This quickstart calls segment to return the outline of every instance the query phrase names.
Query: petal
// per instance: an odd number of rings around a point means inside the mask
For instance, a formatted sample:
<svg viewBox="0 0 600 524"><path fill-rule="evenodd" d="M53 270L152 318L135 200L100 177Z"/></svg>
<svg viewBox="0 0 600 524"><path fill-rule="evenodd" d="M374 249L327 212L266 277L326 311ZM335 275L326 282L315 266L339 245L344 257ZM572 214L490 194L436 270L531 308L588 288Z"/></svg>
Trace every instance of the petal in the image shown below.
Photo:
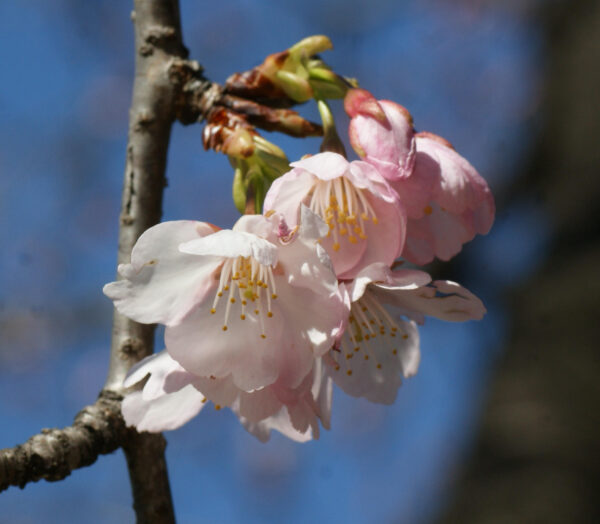
<svg viewBox="0 0 600 524"><path fill-rule="evenodd" d="M367 286L372 283L377 283L380 288L398 291L403 290L415 289L427 285L431 280L430 275L425 272L418 270L400 270L392 271L386 264L380 263L375 263L366 267L355 277L350 286L350 293L352 302L359 300L363 295Z"/></svg>
<svg viewBox="0 0 600 524"><path fill-rule="evenodd" d="M283 407L278 413L268 418L257 423L252 423L240 416L240 421L247 431L254 435L262 442L268 442L271 430L277 430L288 438L297 442L306 442L312 439L312 431L309 427L305 432L301 432L294 428L291 422L287 408Z"/></svg>
<svg viewBox="0 0 600 524"><path fill-rule="evenodd" d="M402 313L422 323L424 315L431 316L447 321L460 322L470 320L480 320L484 315L486 310L481 300L465 288L454 282L448 281L435 281L430 285L414 290L398 292L375 285L371 288L381 301L395 306L400 309Z"/></svg>
<svg viewBox="0 0 600 524"><path fill-rule="evenodd" d="M360 345L359 351L355 351L351 346L346 346L348 350L340 352L331 351L327 359L331 376L334 382L347 393L355 397L363 397L372 402L390 404L394 402L403 377L410 377L416 373L420 359L419 340L418 330L414 322L401 321L397 322L398 330L393 338L389 336L381 336Z"/></svg>
<svg viewBox="0 0 600 524"><path fill-rule="evenodd" d="M270 242L253 234L242 231L222 230L209 236L183 243L179 246L180 252L188 254L215 257L223 257L232 258L240 256L245 257L252 257L262 264L271 266L275 265L277 258L277 247Z"/></svg>
<svg viewBox="0 0 600 524"><path fill-rule="evenodd" d="M178 244L202 237L211 236L214 232L214 227L206 223L190 221L178 221L159 224L144 232L135 245L131 257L131 264L123 264L119 266L119 272L125 279L105 285L103 292L114 301L115 306L120 313L138 322L172 324L179 322L210 290L213 284L212 274L218 266L221 260L214 257L207 257L203 260L181 253L178 249Z"/></svg>
<svg viewBox="0 0 600 524"><path fill-rule="evenodd" d="M300 223L299 236L308 241L316 241L325 236L329 230L327 223L315 213L309 209L306 205L302 204L301 207L301 218Z"/></svg>
<svg viewBox="0 0 600 524"><path fill-rule="evenodd" d="M386 120L382 121L369 115L360 114L352 118L349 129L349 133L352 144L357 153L368 162L373 164L384 177L389 180L396 180L409 176L412 170L415 158L415 143L412 122L412 118L406 109L399 105L389 101L379 101L379 107L385 112Z"/></svg>
<svg viewBox="0 0 600 524"><path fill-rule="evenodd" d="M321 180L331 180L343 176L349 169L349 164L348 160L338 153L328 152L323 152L290 164L292 167L306 170Z"/></svg>
<svg viewBox="0 0 600 524"><path fill-rule="evenodd" d="M395 189L405 207L407 214L410 219L418 219L424 216L433 197L433 188L438 183L440 175L439 168L439 164L433 159L417 149L416 158L413 172L408 176L397 180L392 183L393 188Z"/></svg>
<svg viewBox="0 0 600 524"><path fill-rule="evenodd" d="M196 376L193 382L193 386L205 396L208 400L212 401L215 405L220 407L232 405L240 395L241 391L234 383L231 376L222 378L208 377L202 377Z"/></svg>
<svg viewBox="0 0 600 524"><path fill-rule="evenodd" d="M421 158L429 156L431 169L433 169L433 163L437 163L437 169L439 173L438 182L434 188L434 194L433 199L443 208L454 214L459 214L468 209L474 210L484 201L489 202L491 195L488 185L473 166L453 149L448 142L440 137L427 133L423 133L416 136L417 149L421 154Z"/></svg>
<svg viewBox="0 0 600 524"><path fill-rule="evenodd" d="M159 432L178 428L199 413L204 405L204 396L192 386L189 385L179 391L154 398L150 400L144 399L141 391L136 391L127 395L123 400L121 408L124 419L127 426L134 426L139 431Z"/></svg>
<svg viewBox="0 0 600 524"><path fill-rule="evenodd" d="M275 393L272 387L266 387L264 389L250 393L241 393L239 401L239 415L243 417L249 422L254 423L265 419L277 413L281 409L282 404Z"/></svg>
<svg viewBox="0 0 600 524"><path fill-rule="evenodd" d="M373 263L380 262L390 265L400 254L405 242L406 226L406 218L403 210L397 202L392 204L376 198L371 193L366 196L374 210L378 220L377 224L370 220L365 222L364 234L367 238L365 242L358 242L368 246L360 260L352 268L345 271L336 271L338 278L345 279L351 278L363 268Z"/></svg>
<svg viewBox="0 0 600 524"><path fill-rule="evenodd" d="M312 174L302 169L293 169L275 180L267 193L264 203L264 212L274 210L284 216L287 223L291 228L295 227L298 223L299 219L298 213L301 204L315 185L316 177Z"/></svg>
<svg viewBox="0 0 600 524"><path fill-rule="evenodd" d="M223 330L224 319L212 315L208 304L203 304L194 310L177 326L168 326L165 332L165 343L170 355L187 370L197 375L207 377L212 375L220 379L231 374L235 385L245 391L251 391L273 383L277 378L279 373L284 324L280 321L283 316L276 300L272 305L273 318L264 318L261 326L260 316L248 311L244 320L240 319L240 310L233 306L227 324L227 330Z"/></svg>
<svg viewBox="0 0 600 524"><path fill-rule="evenodd" d="M233 231L238 232L243 232L263 238L271 242L275 242L277 238L277 232L280 220L278 216L269 215L269 216L255 214L253 215L244 215L239 218L232 228Z"/></svg>

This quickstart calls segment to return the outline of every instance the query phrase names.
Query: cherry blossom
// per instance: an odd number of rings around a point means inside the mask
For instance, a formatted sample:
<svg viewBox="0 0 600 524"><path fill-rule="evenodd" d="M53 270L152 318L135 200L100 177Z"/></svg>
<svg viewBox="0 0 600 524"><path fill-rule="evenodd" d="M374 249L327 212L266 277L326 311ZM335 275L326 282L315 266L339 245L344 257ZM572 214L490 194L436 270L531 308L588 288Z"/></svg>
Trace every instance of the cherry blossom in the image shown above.
<svg viewBox="0 0 600 524"><path fill-rule="evenodd" d="M392 270L384 264L376 263L362 270L355 279L345 284L350 313L344 334L325 358L335 383L351 396L364 397L373 402L388 404L393 403L403 378L407 378L417 373L420 359L419 338L417 324L423 324L426 315L453 322L482 318L486 310L478 298L459 284L449 281L432 281L427 273L417 270Z"/></svg>
<svg viewBox="0 0 600 524"><path fill-rule="evenodd" d="M470 163L455 151L447 140L430 133L415 133L412 126L412 118L405 108L391 101L377 100L365 90L350 90L345 101L345 109L352 118L349 129L350 138L354 149L365 161L376 167L397 192L406 209L408 218L406 240L402 256L412 262L420 265L431 262L435 256L447 261L461 250L463 244L473 239L476 234L486 234L492 226L495 211L494 200L487 184Z"/></svg>
<svg viewBox="0 0 600 524"><path fill-rule="evenodd" d="M342 155L331 152L324 152L290 164L294 168L274 182L265 198L265 211L274 210L284 215L288 224L295 225L298 221L300 209L303 204L327 221L329 232L321 241L331 258L335 271L339 278L352 278L364 267L375 262L392 263L402 250L404 243L406 215L396 193L374 167L368 163L360 161L348 162Z"/></svg>
<svg viewBox="0 0 600 524"><path fill-rule="evenodd" d="M124 397L122 411L126 425L135 427L139 431L158 432L175 429L186 423L194 417L211 401L217 410L230 407L245 428L263 442L269 439L271 430L276 430L291 439L300 442L319 438L319 419L325 428L329 430L332 392L332 383L325 373L320 359L315 359L315 365L297 388L289 388L282 380L256 391L246 392L236 387L231 378L201 377L187 371L177 362L170 357L166 350L142 360L131 369L124 383L124 387L131 387L148 377L142 389L131 392Z"/></svg>
<svg viewBox="0 0 600 524"><path fill-rule="evenodd" d="M282 380L292 389L298 387L313 367L313 360L328 351L340 330L346 309L329 258L317 241L328 229L323 221L304 207L300 226L290 231L279 214L242 216L231 230L219 230L206 223L189 221L169 222L154 226L142 235L132 250L131 263L118 266L123 279L105 286L104 291L121 313L139 322L166 324L165 343L168 352L186 371L202 377L231 378L232 383L241 390L252 391Z"/></svg>

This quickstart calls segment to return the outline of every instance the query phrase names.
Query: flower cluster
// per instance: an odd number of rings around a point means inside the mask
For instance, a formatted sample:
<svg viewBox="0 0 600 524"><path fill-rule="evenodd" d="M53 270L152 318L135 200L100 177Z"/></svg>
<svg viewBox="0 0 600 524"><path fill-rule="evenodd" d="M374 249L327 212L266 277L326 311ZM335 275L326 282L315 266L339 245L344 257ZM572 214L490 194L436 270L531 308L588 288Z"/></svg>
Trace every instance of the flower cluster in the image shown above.
<svg viewBox="0 0 600 524"><path fill-rule="evenodd" d="M350 89L345 97L345 108L350 117L349 138L361 160L348 161L342 154L326 151L291 164L291 170L275 180L265 198L263 215L243 215L231 230L221 230L208 223L188 221L167 222L153 227L142 235L131 253L131 263L118 267L122 279L105 286L104 291L121 313L138 322L165 324L165 350L140 362L131 370L123 386L128 388L147 380L125 397L122 409L126 422L139 430L158 431L177 428L197 414L210 400L216 409L229 406L247 430L264 441L274 429L299 442L319 437L319 425L329 428L333 382L348 394L380 403L393 403L403 379L417 373L420 357L418 326L428 315L452 322L483 318L486 309L478 298L454 281L433 281L427 273L417 269L398 269L404 260L421 266L437 257L447 261L478 233L485 234L493 222L494 202L486 182L444 139L428 133L415 133L409 112L393 102L379 101L364 90Z"/></svg>

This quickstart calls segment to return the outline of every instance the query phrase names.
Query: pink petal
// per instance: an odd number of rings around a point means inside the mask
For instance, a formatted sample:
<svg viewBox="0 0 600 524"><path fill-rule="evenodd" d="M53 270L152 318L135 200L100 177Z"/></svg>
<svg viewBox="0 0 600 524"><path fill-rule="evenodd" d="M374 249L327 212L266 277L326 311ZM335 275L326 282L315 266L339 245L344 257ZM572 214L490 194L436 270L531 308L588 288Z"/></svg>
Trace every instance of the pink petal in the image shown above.
<svg viewBox="0 0 600 524"><path fill-rule="evenodd" d="M368 162L373 164L384 177L389 180L395 180L409 176L412 170L415 158L415 146L413 134L412 118L406 109L399 105L389 101L379 101L379 106L384 112L386 117L385 122L366 113L360 113L352 118L349 129L351 143L358 154Z"/></svg>
<svg viewBox="0 0 600 524"><path fill-rule="evenodd" d="M328 152L324 152L309 157L299 161L293 162L290 165L295 168L302 169L312 174L320 180L331 180L342 176L349 170L349 164L348 160L338 153Z"/></svg>
<svg viewBox="0 0 600 524"><path fill-rule="evenodd" d="M308 172L302 169L293 169L275 180L267 193L264 203L264 212L273 210L280 213L284 216L288 226L292 228L298 224L299 218L298 214L300 205L304 200L314 186L315 182L315 176Z"/></svg>
<svg viewBox="0 0 600 524"><path fill-rule="evenodd" d="M227 321L227 330L223 330L224 319L210 313L210 304L204 303L194 310L178 326L168 326L165 332L165 343L170 355L187 370L199 376L227 377L230 373L236 386L247 392L273 383L278 378L283 340L283 316L277 301L273 301L273 318L264 318L264 332L258 315L253 314L251 308L247 313L245 320L241 320L237 308Z"/></svg>

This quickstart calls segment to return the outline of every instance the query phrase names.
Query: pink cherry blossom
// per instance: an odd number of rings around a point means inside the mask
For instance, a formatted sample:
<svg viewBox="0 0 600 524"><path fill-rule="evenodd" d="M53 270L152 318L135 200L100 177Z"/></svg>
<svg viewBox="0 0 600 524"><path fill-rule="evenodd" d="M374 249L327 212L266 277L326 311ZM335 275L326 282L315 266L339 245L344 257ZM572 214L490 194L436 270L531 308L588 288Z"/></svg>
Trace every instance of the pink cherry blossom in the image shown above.
<svg viewBox="0 0 600 524"><path fill-rule="evenodd" d="M374 264L364 269L350 282L346 283L347 300L350 304L350 315L343 336L325 358L335 383L351 396L364 397L373 402L388 404L393 403L403 379L416 374L420 360L419 337L417 325L423 323L426 315L449 321L462 321L482 318L485 312L482 302L473 294L458 284L448 281L432 281L427 273L416 270L392 270L384 264Z"/></svg>
<svg viewBox="0 0 600 524"><path fill-rule="evenodd" d="M365 90L350 90L345 101L345 109L352 118L349 129L351 142L356 152L367 162L376 167L397 192L406 210L408 218L406 240L402 256L412 262L420 265L431 262L435 256L447 261L461 250L463 244L473 239L476 233L487 234L493 222L495 210L493 197L485 181L467 160L458 154L445 139L429 133L414 133L411 116L405 108L393 102L385 100L378 101Z"/></svg>
<svg viewBox="0 0 600 524"><path fill-rule="evenodd" d="M325 219L329 227L329 232L321 241L331 258L335 271L339 278L351 278L364 267L375 262L383 262L390 265L403 249L406 221L405 212L395 192L373 166L363 161L348 162L343 156L332 152L324 152L291 164L292 170L275 181L266 196L264 206L266 211L273 210L283 214L288 224L292 226L298 222L300 209L303 204Z"/></svg>
<svg viewBox="0 0 600 524"><path fill-rule="evenodd" d="M216 231L214 227L200 222L169 222L155 226L142 235L133 249L131 263L118 267L123 279L105 286L104 291L121 313L139 322L166 324L165 343L169 353L185 370L198 376L224 378L230 376L234 386L248 392L284 380L288 387L296 389L312 368L314 359L326 352L341 329L345 308L329 258L317 241L327 230L326 224L314 214L304 207L300 227L280 238L282 216L275 214L268 216L253 215L241 217L232 229Z"/></svg>
<svg viewBox="0 0 600 524"><path fill-rule="evenodd" d="M345 110L351 118L349 129L349 135L352 146L359 156L376 167L387 180L394 181L411 175L415 159L415 145L412 115L402 106L390 101L377 101L373 95L364 89L351 89L346 96L344 102Z"/></svg>
<svg viewBox="0 0 600 524"><path fill-rule="evenodd" d="M280 380L264 388L251 392L246 392L236 387L231 378L201 377L187 371L177 362L170 357L166 350L142 360L130 371L124 383L124 387L131 387L148 377L142 389L129 393L123 400L122 411L126 425L136 427L138 431L159 432L178 428L195 416L211 401L217 410L230 406L245 428L263 442L269 439L271 430L277 430L290 439L300 442L319 438L319 419L325 428L329 430L332 392L332 383L325 373L320 359L315 359L315 365L297 388L290 388Z"/></svg>
<svg viewBox="0 0 600 524"><path fill-rule="evenodd" d="M445 139L429 133L417 133L416 138L417 153L413 174L406 180L401 180L393 185L403 200L408 201L418 193L411 185L431 186L429 201L422 208L423 199L413 198L414 204L408 212L409 216L407 238L402 256L418 265L430 262L435 257L448 261L461 250L463 244L473 239L476 234L487 234L493 223L495 211L494 199L486 182L466 159L459 155Z"/></svg>

